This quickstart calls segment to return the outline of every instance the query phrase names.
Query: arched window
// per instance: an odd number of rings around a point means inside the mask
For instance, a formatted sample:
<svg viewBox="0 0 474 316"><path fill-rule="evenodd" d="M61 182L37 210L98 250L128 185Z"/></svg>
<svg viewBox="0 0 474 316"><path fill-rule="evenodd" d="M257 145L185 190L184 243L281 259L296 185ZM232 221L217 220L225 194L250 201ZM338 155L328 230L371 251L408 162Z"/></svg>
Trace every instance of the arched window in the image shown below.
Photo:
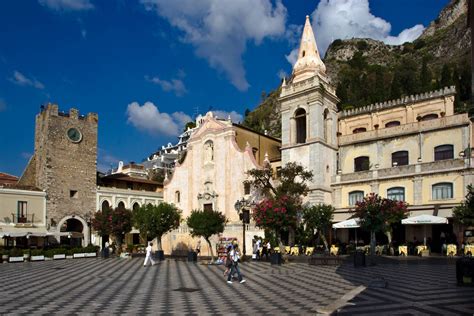
<svg viewBox="0 0 474 316"><path fill-rule="evenodd" d="M300 108L295 112L296 132L296 143L305 143L306 141L306 112L304 109Z"/></svg>
<svg viewBox="0 0 474 316"><path fill-rule="evenodd" d="M370 169L370 161L368 156L361 156L354 159L354 172L365 171Z"/></svg>
<svg viewBox="0 0 474 316"><path fill-rule="evenodd" d="M426 121L436 119L438 118L438 114L432 113L430 114L429 114L419 117L418 118L419 121Z"/></svg>
<svg viewBox="0 0 474 316"><path fill-rule="evenodd" d="M385 126L386 128L393 127L401 125L400 121L391 121L385 124Z"/></svg>
<svg viewBox="0 0 474 316"><path fill-rule="evenodd" d="M452 199L453 197L453 184L448 182L444 182L442 183L438 183L433 185L432 188L432 198L433 200L437 200Z"/></svg>
<svg viewBox="0 0 474 316"><path fill-rule="evenodd" d="M107 209L110 209L110 205L108 201L106 200L105 199L102 203L101 208L102 212L103 211Z"/></svg>
<svg viewBox="0 0 474 316"><path fill-rule="evenodd" d="M407 165L409 164L409 155L408 151L399 151L392 153L392 166L396 166Z"/></svg>
<svg viewBox="0 0 474 316"><path fill-rule="evenodd" d="M353 192L349 192L349 205L352 206L356 205L356 203L362 201L364 197L364 192L362 191L351 191Z"/></svg>
<svg viewBox="0 0 474 316"><path fill-rule="evenodd" d="M132 209L134 210L138 210L136 209L140 208L140 206L138 202L135 202L133 205Z"/></svg>
<svg viewBox="0 0 474 316"><path fill-rule="evenodd" d="M120 201L118 204L118 208L123 209L125 209L125 205L123 201Z"/></svg>
<svg viewBox="0 0 474 316"><path fill-rule="evenodd" d="M328 109L325 109L323 115L323 139L324 139L326 143L330 143L330 138L331 132L330 128L329 111Z"/></svg>
<svg viewBox="0 0 474 316"><path fill-rule="evenodd" d="M434 160L436 161L440 160L453 159L454 157L454 150L453 145L445 144L447 145L441 145L434 148Z"/></svg>
<svg viewBox="0 0 474 316"><path fill-rule="evenodd" d="M368 130L364 127L360 127L353 130L353 132L354 134L359 133L365 132Z"/></svg>
<svg viewBox="0 0 474 316"><path fill-rule="evenodd" d="M177 191L175 193L175 203L180 203L180 193L181 192Z"/></svg>
<svg viewBox="0 0 474 316"><path fill-rule="evenodd" d="M302 57L305 57L305 51L302 52Z"/></svg>
<svg viewBox="0 0 474 316"><path fill-rule="evenodd" d="M389 188L387 191L387 198L392 200L399 201L405 201L405 188L403 187L392 187L394 188Z"/></svg>

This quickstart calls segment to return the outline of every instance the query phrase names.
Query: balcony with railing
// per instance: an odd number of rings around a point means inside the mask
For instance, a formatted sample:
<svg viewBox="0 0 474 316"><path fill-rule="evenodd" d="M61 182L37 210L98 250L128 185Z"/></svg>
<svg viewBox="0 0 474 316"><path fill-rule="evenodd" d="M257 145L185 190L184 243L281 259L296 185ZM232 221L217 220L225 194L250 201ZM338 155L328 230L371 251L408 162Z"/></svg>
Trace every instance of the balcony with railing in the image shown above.
<svg viewBox="0 0 474 316"><path fill-rule="evenodd" d="M390 168L376 169L337 175L332 178L333 185L334 184L349 182L368 181L380 179L388 179L419 175L427 173L447 172L461 170L469 167L469 159L449 159L445 160L414 164L414 165L395 166Z"/></svg>
<svg viewBox="0 0 474 316"><path fill-rule="evenodd" d="M23 216L19 216L13 213L11 215L11 221L10 218L5 218L5 222L7 223L11 223L18 227L30 227L34 226L34 224L39 222L39 219L37 215L35 219L35 214L28 214Z"/></svg>

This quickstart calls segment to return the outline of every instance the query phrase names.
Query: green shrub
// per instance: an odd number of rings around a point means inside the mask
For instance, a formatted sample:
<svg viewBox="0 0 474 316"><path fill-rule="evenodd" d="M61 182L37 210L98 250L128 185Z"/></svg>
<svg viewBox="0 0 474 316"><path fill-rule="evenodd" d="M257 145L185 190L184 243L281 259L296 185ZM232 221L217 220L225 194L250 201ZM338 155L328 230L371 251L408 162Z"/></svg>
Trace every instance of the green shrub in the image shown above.
<svg viewBox="0 0 474 316"><path fill-rule="evenodd" d="M99 246L91 245L89 245L84 248L83 247L83 252L88 253L97 253L99 249Z"/></svg>
<svg viewBox="0 0 474 316"><path fill-rule="evenodd" d="M9 253L10 257L23 257L23 253L22 249L16 248L12 248Z"/></svg>
<svg viewBox="0 0 474 316"><path fill-rule="evenodd" d="M52 258L53 257L55 253L55 249L47 249L49 250L44 250L43 253L44 256L48 258Z"/></svg>
<svg viewBox="0 0 474 316"><path fill-rule="evenodd" d="M31 256L39 256L44 255L44 251L40 249L34 249L32 250L31 251Z"/></svg>

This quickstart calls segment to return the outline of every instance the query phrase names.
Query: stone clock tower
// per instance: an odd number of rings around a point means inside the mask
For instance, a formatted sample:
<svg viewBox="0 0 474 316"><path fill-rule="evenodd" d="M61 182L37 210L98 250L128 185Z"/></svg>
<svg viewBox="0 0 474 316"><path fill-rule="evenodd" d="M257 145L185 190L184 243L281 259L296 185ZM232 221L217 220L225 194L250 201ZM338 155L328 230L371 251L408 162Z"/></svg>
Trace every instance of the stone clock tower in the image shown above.
<svg viewBox="0 0 474 316"><path fill-rule="evenodd" d="M292 75L288 82L283 82L280 98L282 121L282 164L292 161L298 162L313 172L313 181L309 185L308 201L312 203L332 203L331 177L336 174L337 164L337 127L338 121L336 105L338 101L334 88L329 82L326 75L326 68L320 57L319 52L310 22L307 15L299 49L298 58L294 66Z"/></svg>
<svg viewBox="0 0 474 316"><path fill-rule="evenodd" d="M35 151L20 180L20 184L36 186L47 193L46 205L49 230L56 233L58 240L60 236L78 239L84 244L89 244L89 229L87 221L90 214L95 211L96 201L96 173L98 114L90 113L84 116L79 114L78 110L70 109L69 113L59 112L57 105L47 104L36 117L35 138Z"/></svg>

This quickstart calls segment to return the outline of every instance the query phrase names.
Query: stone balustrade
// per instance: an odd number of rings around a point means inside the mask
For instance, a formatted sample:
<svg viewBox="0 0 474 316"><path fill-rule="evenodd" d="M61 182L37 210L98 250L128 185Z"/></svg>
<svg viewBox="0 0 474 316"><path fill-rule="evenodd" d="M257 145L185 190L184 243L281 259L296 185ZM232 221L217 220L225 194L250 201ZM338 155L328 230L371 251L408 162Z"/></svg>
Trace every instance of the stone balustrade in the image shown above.
<svg viewBox="0 0 474 316"><path fill-rule="evenodd" d="M459 114L457 115L449 116L434 120L416 122L393 127L386 128L353 134L339 136L339 146L349 145L355 143L371 141L375 141L386 138L399 137L399 136L425 132L442 128L447 128L456 126L469 124L469 119L467 114Z"/></svg>
<svg viewBox="0 0 474 316"><path fill-rule="evenodd" d="M411 176L431 172L438 172L463 169L469 167L467 163L464 159L451 159L447 160L436 161L411 165L401 166L357 172L350 173L333 176L332 179L333 184L352 182L372 181L373 180L395 178Z"/></svg>

